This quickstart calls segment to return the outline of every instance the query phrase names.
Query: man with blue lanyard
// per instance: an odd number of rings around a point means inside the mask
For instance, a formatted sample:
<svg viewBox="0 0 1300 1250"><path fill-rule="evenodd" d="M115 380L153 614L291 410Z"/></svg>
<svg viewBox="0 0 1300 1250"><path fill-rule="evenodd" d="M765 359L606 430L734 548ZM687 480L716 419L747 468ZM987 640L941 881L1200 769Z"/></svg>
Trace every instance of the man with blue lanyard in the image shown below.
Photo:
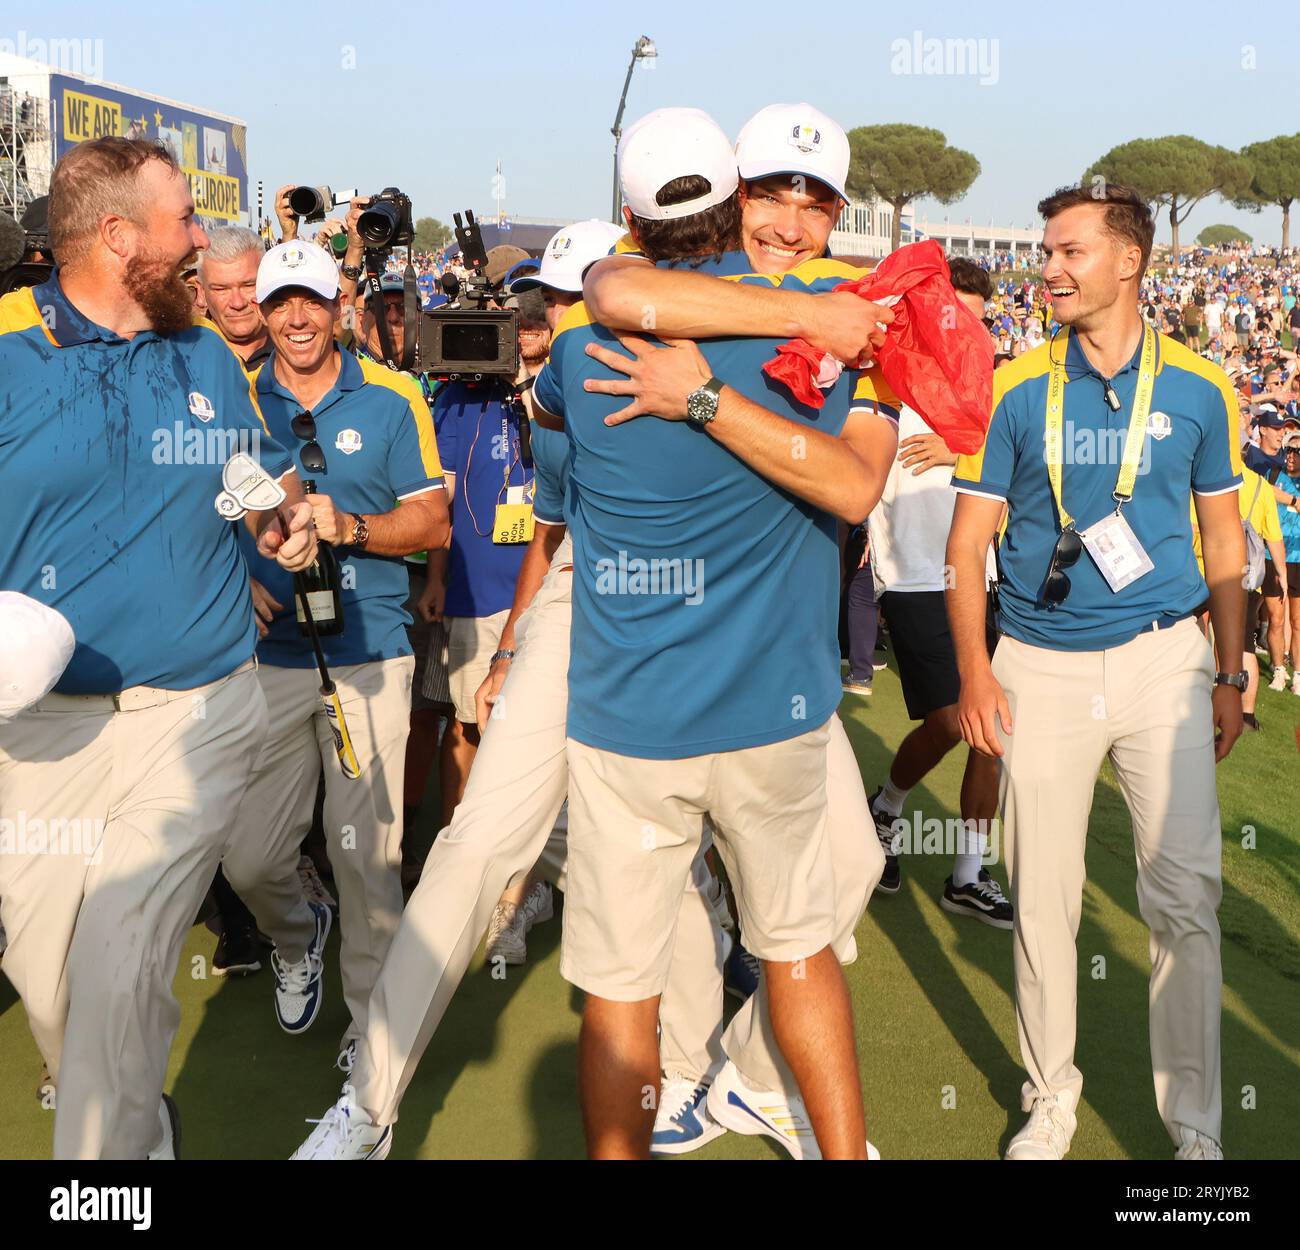
<svg viewBox="0 0 1300 1250"><path fill-rule="evenodd" d="M683 890L709 814L737 896L747 943L765 964L774 1036L804 1096L820 1150L827 1157L867 1157L848 994L833 948L835 878L826 849L826 750L840 691L834 619L839 585L834 516L860 523L878 496L895 446L892 426L850 414L852 378L842 378L815 413L767 384L760 367L777 345L773 340L710 339L702 356L677 352L683 369L661 398L629 407L596 391L593 352L616 341L578 306L562 321L534 394L538 407L563 418L569 442L575 644L569 666L570 853L562 974L588 993L579 1057L581 1097L589 1152L596 1157L639 1157L648 1151L654 1115L640 1092L657 1084L659 1057L655 1028ZM711 119L694 109L652 113L629 129L620 147L623 188L633 237L646 256L695 268L716 266L739 241L738 177L732 148ZM728 449L732 441L767 446L762 476ZM624 407L663 418L610 428Z"/></svg>
<svg viewBox="0 0 1300 1250"><path fill-rule="evenodd" d="M68 853L48 854L44 839L0 856L0 923L9 936L3 969L22 997L34 1037L58 1089L53 1149L57 1158L175 1158L179 1123L163 1085L180 1011L171 991L181 947L227 842L230 811L239 803L267 732L267 710L254 669L255 628L246 568L231 523L214 506L234 453L256 456L289 495L286 536L273 509L249 513L239 528L267 568L289 574L316 559L310 513L284 449L269 436L241 364L211 326L193 324L190 295L179 275L184 260L205 245L186 180L166 147L114 137L74 145L54 169L48 229L61 266L47 284L0 299L0 367L7 395L0 411L0 505L7 537L0 549L0 585L57 609L73 627L76 648L54 691L0 726L0 812L23 815L29 829L72 829Z"/></svg>
<svg viewBox="0 0 1300 1250"><path fill-rule="evenodd" d="M992 419L982 452L959 459L952 483L959 492L947 550L953 577L947 600L961 677L959 716L967 743L1002 760L1002 802L1015 921L1014 959L1019 1046L1029 1077L1021 1092L1028 1121L1009 1143L1007 1159L1060 1159L1070 1149L1083 1081L1074 1061L1078 930L1085 873L1085 843L1097 771L1109 758L1132 818L1137 857L1139 909L1151 932L1150 1043L1157 1107L1180 1159L1221 1158L1219 901L1221 894L1221 831L1214 769L1241 733L1244 540L1236 495L1241 484L1236 397L1219 367L1142 323L1137 295L1155 230L1146 201L1114 183L1103 190L1067 187L1038 204L1046 222L1044 276L1061 333L994 374ZM985 644L984 562L1005 503L1009 513L1001 555L1000 643L991 663ZM1221 670L1193 618L1207 594ZM1190 542L1189 494L1193 495L1206 569L1202 579Z"/></svg>
<svg viewBox="0 0 1300 1250"><path fill-rule="evenodd" d="M309 496L318 533L339 551L343 630L320 638L360 765L359 779L344 776L318 696L319 679L312 648L300 631L291 581L244 543L250 572L270 599L266 635L259 645L260 679L272 715L268 740L239 810L224 873L273 942L276 1016L285 1032L301 1033L313 1024L321 1004L323 947L330 925L330 910L306 898L297 869L300 842L310 826L318 778L325 766L324 829L340 897L342 987L352 1017L342 1050L365 1028L367 1000L402 910L399 874L404 753L408 733L413 659L406 635L408 581L401 557L442 544L448 523L445 496L429 412L416 384L405 376L340 351L332 334L338 311L338 273L326 251L311 244L289 242L270 249L259 266L257 298L276 350L256 376L255 388L270 429L291 448L300 471L317 489Z"/></svg>

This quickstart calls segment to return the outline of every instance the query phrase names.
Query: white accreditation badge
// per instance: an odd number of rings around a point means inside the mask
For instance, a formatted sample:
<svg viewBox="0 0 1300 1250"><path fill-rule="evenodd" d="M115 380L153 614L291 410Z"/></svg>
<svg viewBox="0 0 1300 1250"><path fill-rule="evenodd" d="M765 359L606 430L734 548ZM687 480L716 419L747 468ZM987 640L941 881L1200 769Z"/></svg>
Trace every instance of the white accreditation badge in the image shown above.
<svg viewBox="0 0 1300 1250"><path fill-rule="evenodd" d="M1087 529L1079 532L1082 543L1114 593L1120 591L1152 570L1155 566L1121 512L1117 509Z"/></svg>

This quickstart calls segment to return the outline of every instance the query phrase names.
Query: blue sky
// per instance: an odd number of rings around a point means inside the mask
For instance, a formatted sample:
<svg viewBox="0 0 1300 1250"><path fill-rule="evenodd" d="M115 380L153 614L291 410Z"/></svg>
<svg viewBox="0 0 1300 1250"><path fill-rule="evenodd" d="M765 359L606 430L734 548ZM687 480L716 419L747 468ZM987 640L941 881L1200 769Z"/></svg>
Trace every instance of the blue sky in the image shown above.
<svg viewBox="0 0 1300 1250"><path fill-rule="evenodd" d="M252 177L264 179L269 194L283 181L374 190L394 182L412 195L417 213L448 221L456 209L492 210L495 161L502 159L507 213L556 217L603 216L609 211L613 117L632 44L643 32L656 40L660 55L652 70L637 68L629 95L627 121L656 106L687 104L707 109L731 135L756 108L775 101L808 99L847 126L893 121L935 126L981 161L982 173L964 200L947 208L922 203L922 215L1019 225L1033 223L1035 202L1112 146L1132 138L1185 132L1233 148L1300 127L1300 9L1272 3L1155 5L1107 0L1072 6L985 6L941 0L886 6L858 2L717 5L666 0L624 20L613 5L575 0L465 4L272 5L235 0L203 7L133 3L108 8L53 0L16 23L11 8L0 21L0 37L103 39L103 79L246 119ZM975 38L996 74L901 73L896 40L912 41ZM1217 221L1240 223L1260 241L1280 240L1280 210L1249 215L1212 198L1194 210L1183 239Z"/></svg>

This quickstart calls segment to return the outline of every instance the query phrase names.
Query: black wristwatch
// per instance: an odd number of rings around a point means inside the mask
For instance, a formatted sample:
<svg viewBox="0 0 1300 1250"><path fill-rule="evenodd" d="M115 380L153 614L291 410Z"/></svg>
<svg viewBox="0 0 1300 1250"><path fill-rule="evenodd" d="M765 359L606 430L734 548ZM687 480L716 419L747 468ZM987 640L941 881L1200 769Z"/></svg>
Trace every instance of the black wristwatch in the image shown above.
<svg viewBox="0 0 1300 1250"><path fill-rule="evenodd" d="M1233 686L1243 693L1247 690L1250 675L1244 670L1239 672L1231 673L1217 672L1215 676L1215 684Z"/></svg>
<svg viewBox="0 0 1300 1250"><path fill-rule="evenodd" d="M724 384L721 380L714 376L686 397L687 420L698 427L702 427L710 423L715 419L719 404L721 390Z"/></svg>
<svg viewBox="0 0 1300 1250"><path fill-rule="evenodd" d="M361 279L363 272L362 267L345 264L340 265L340 271L343 276L355 282Z"/></svg>

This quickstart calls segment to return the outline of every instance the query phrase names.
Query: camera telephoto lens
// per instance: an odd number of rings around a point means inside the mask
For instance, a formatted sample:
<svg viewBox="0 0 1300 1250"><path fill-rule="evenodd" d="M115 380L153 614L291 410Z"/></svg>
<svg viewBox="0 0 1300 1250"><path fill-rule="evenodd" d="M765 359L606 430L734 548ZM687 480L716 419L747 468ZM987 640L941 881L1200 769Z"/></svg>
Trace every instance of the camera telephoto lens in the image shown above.
<svg viewBox="0 0 1300 1250"><path fill-rule="evenodd" d="M357 225L357 231L368 248L378 249L389 246L399 224L399 211L394 204L379 201L361 213Z"/></svg>
<svg viewBox="0 0 1300 1250"><path fill-rule="evenodd" d="M310 186L301 186L291 191L288 198L289 205L294 213L303 218L311 218L323 213L325 205L318 189Z"/></svg>

